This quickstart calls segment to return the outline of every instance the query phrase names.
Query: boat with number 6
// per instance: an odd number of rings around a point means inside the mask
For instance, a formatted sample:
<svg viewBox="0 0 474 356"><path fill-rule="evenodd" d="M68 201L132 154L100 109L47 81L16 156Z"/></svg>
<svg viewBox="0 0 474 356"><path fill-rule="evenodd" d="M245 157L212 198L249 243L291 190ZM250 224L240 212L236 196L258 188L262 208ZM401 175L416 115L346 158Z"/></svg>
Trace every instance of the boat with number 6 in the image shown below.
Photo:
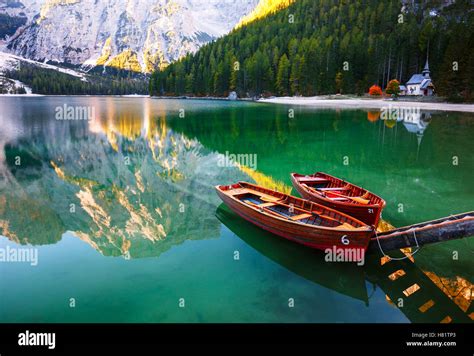
<svg viewBox="0 0 474 356"><path fill-rule="evenodd" d="M261 228L292 241L317 249L324 250L328 248L355 249L366 250L373 234L373 228L348 215L322 205L246 182L240 182L230 185L220 185L215 187L218 195L228 207L243 218Z"/></svg>

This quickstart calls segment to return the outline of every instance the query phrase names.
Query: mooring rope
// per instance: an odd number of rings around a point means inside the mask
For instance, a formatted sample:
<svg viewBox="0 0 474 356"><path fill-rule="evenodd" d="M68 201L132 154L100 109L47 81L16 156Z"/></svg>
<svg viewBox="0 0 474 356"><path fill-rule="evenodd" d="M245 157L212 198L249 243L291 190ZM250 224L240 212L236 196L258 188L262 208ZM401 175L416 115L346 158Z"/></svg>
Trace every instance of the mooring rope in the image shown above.
<svg viewBox="0 0 474 356"><path fill-rule="evenodd" d="M375 234L378 245L381 252L384 257L388 257L390 260L394 260L398 261L407 259L407 258L411 257L415 254L420 250L420 247L418 241L416 237L415 229L413 229L413 234L416 244L417 249L413 252L407 255L406 253L404 257L398 258L392 257L386 254L383 250L381 246L377 232L376 228L375 230Z"/></svg>

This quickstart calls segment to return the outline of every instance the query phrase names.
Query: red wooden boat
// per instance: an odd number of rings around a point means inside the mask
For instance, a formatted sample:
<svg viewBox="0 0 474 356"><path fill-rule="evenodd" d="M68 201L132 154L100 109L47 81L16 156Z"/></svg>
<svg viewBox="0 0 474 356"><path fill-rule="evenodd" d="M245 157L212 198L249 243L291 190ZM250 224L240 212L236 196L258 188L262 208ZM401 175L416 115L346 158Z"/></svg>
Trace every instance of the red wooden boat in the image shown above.
<svg viewBox="0 0 474 356"><path fill-rule="evenodd" d="M360 187L322 172L318 172L311 175L303 175L296 173L291 174L292 183L295 188L303 198L326 206L349 215L371 226L377 226L380 219L381 213L385 205L385 201L378 196Z"/></svg>
<svg viewBox="0 0 474 356"><path fill-rule="evenodd" d="M328 248L357 249L366 250L373 232L373 228L350 216L313 202L288 195L245 182L239 182L235 184L216 186L217 193L228 207L243 218L256 225L279 236L316 249L324 250Z"/></svg>

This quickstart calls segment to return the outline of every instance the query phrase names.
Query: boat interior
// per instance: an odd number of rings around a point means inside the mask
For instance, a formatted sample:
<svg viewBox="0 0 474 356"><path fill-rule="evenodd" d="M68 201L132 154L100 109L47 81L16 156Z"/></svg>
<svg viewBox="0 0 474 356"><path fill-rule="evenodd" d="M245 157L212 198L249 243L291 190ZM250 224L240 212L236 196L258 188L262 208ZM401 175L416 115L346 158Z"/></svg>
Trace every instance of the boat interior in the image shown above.
<svg viewBox="0 0 474 356"><path fill-rule="evenodd" d="M300 177L296 177L299 183L310 191L332 201L353 204L361 204L366 205L375 202L373 198L369 192L360 188L339 180L331 179L329 177L307 176L302 176Z"/></svg>
<svg viewBox="0 0 474 356"><path fill-rule="evenodd" d="M264 212L283 218L300 223L313 226L318 226L345 229L355 229L359 226L357 223L333 212L328 210L314 210L312 204L307 202L303 202L290 196L275 196L259 191L246 188L238 188L229 193L246 205L254 207ZM300 206L304 204L308 206Z"/></svg>

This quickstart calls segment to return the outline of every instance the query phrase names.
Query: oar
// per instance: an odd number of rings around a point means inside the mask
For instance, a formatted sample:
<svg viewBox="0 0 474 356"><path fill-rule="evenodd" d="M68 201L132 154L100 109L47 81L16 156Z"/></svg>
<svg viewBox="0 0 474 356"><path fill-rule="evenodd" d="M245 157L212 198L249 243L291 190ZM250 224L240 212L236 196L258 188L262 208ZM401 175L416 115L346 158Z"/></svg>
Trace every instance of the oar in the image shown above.
<svg viewBox="0 0 474 356"><path fill-rule="evenodd" d="M358 203L363 204L367 204L371 201L363 198L361 197L365 195L367 194L367 192L362 195L362 196L358 197L352 197L337 193L333 191L329 191L328 193L344 198L349 199L347 200L352 200ZM304 184L308 189L316 193L320 194L325 193L317 190L312 187L308 186L309 185Z"/></svg>
<svg viewBox="0 0 474 356"><path fill-rule="evenodd" d="M305 184L304 184L309 190L315 193L324 196L322 197L326 197L325 192L326 194L326 192L318 190ZM336 193L333 191L331 191L327 193L329 193L340 196L341 197L349 199L350 198L346 196L341 194ZM352 200L354 200L353 198Z"/></svg>

